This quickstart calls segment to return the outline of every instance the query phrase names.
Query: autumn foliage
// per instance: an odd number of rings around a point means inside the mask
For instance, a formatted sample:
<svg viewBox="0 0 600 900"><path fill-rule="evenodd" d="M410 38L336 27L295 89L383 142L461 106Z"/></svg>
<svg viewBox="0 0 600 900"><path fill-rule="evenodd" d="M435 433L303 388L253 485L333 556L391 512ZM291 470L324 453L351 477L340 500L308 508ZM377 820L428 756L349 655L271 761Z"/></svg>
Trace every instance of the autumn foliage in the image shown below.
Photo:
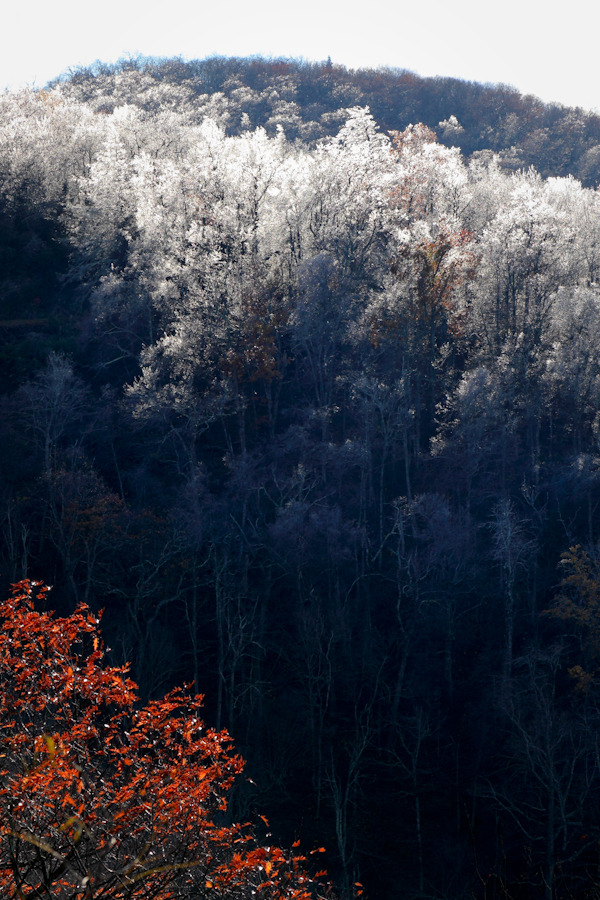
<svg viewBox="0 0 600 900"><path fill-rule="evenodd" d="M65 619L35 608L34 602L45 605L49 588L26 580L13 587L12 597L0 605L0 887L4 898L116 899L246 898L253 894L273 900L305 900L320 895L315 885L301 870L302 858L285 854L280 848L259 846L249 824L230 824L227 812L227 795L244 763L233 751L228 733L207 729L199 716L203 697L178 689L142 708L127 669L108 666L98 631L99 619L84 605Z"/></svg>

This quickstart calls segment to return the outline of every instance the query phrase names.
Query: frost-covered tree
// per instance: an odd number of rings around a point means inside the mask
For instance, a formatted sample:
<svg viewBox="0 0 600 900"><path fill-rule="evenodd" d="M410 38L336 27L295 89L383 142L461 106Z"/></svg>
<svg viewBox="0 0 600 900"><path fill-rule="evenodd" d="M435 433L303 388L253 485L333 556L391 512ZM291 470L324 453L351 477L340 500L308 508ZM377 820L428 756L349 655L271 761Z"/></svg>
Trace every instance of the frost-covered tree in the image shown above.
<svg viewBox="0 0 600 900"><path fill-rule="evenodd" d="M478 284L473 309L475 328L487 345L489 352L497 352L507 338L522 335L530 345L537 345L546 332L554 294L561 284L572 282L574 276L572 255L573 229L565 211L556 205L536 173L530 172L515 176L508 202L500 208L481 236L479 244L481 263L478 269Z"/></svg>

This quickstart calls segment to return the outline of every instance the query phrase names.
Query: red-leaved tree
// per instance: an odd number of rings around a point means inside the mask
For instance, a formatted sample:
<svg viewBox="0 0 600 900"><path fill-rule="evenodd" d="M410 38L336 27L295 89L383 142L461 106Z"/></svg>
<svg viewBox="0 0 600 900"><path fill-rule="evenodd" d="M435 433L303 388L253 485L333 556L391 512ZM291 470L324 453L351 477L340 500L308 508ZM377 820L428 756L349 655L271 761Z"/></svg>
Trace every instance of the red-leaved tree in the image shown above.
<svg viewBox="0 0 600 900"><path fill-rule="evenodd" d="M0 889L3 897L24 900L172 900L176 898L247 898L254 895L271 900L308 900L324 894L302 870L302 857L258 845L249 824L231 824L227 817L227 795L244 762L233 751L228 733L207 729L200 718L202 699L179 688L142 708L126 669L107 666L98 630L99 619L84 605L65 619L35 608L35 600L45 604L48 588L25 580L14 587L11 598L0 604Z"/></svg>

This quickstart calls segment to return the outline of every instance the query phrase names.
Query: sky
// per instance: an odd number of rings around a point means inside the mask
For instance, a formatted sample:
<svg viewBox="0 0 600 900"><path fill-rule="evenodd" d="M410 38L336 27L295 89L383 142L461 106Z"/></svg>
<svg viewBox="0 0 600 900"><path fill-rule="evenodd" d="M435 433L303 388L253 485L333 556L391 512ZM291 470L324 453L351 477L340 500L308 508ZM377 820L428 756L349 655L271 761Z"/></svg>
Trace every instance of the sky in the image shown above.
<svg viewBox="0 0 600 900"><path fill-rule="evenodd" d="M559 7L540 0L478 0L310 0L291 3L280 0L130 0L103 0L84 4L78 0L9 0L10 6L3 11L0 29L0 88L39 87L70 68L137 55L199 59L212 55L283 57L319 61L328 59L351 68L388 66L410 70L424 76L441 75L482 82L508 84L548 101L600 111L600 68L597 48L600 29L600 5L586 0L574 0Z"/></svg>

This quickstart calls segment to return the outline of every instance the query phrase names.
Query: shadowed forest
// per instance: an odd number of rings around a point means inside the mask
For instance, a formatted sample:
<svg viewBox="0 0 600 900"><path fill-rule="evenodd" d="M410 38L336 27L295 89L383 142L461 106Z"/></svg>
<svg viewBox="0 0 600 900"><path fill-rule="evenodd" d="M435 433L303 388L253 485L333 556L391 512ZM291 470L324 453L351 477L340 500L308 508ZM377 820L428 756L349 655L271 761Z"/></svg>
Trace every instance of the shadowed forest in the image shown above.
<svg viewBox="0 0 600 900"><path fill-rule="evenodd" d="M54 584L52 603L66 616L81 600L102 613L113 666L129 660L143 700L161 697L176 684L192 681L206 697L205 721L228 730L247 762L247 780L233 792L237 819L264 811L278 844L324 845L328 872L344 900L362 883L369 899L584 900L600 893L600 117L521 96L517 91L389 70L352 72L329 64L215 58L198 62L138 60L74 71L42 90L0 94L0 589L29 577Z"/></svg>

